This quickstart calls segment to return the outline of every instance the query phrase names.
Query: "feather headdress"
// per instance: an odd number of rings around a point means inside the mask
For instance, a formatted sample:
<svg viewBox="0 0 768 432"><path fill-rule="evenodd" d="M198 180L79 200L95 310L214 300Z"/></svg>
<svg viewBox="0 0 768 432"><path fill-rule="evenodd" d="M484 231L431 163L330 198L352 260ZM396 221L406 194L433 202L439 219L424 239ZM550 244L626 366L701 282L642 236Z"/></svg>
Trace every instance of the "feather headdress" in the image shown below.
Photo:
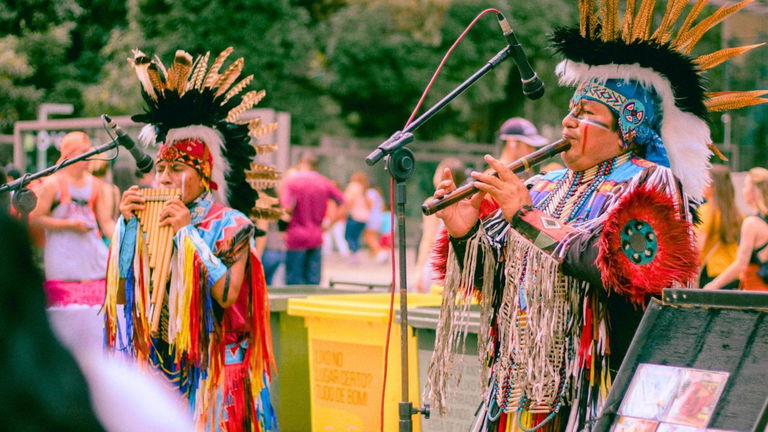
<svg viewBox="0 0 768 432"><path fill-rule="evenodd" d="M259 143L251 145L252 138L258 139L272 134L277 128L277 123L261 125L260 118L241 122L241 115L261 101L266 94L264 90L244 92L253 79L253 74L238 80L244 68L244 59L240 57L224 69L224 64L234 50L230 47L220 53L209 67L209 52L194 59L188 52L177 50L172 66L166 68L158 58L151 58L139 50L133 50L133 57L127 60L133 66L141 85L141 93L146 104L145 112L131 117L134 121L148 124L140 132L140 140L146 147L189 140L203 142L211 158L210 180L216 200L255 218L279 216L283 213L271 200L259 200L259 191L271 186L280 178L280 173L270 166L252 164L255 155L275 151L276 145ZM271 181L253 182L252 178L267 178Z"/></svg>
<svg viewBox="0 0 768 432"><path fill-rule="evenodd" d="M701 199L708 180L709 159L714 149L707 121L708 111L723 111L768 102L763 96L767 91L708 93L703 86L703 72L763 44L724 49L694 58L690 54L704 34L716 25L753 1L745 0L732 5L726 3L711 15L696 22L708 0L698 0L690 9L680 25L675 27L690 2L686 0L669 0L658 27L652 31L653 13L657 0L642 0L636 10L634 0L627 0L623 13L619 9L619 0L578 0L580 19L578 28L556 30L553 37L554 46L566 59L558 65L557 72L562 84L579 86L579 91L607 104L617 113L623 137L633 139L639 134L660 162L666 162L691 197ZM627 82L647 93L647 97L622 97L622 88L637 92ZM649 125L655 115L656 124Z"/></svg>

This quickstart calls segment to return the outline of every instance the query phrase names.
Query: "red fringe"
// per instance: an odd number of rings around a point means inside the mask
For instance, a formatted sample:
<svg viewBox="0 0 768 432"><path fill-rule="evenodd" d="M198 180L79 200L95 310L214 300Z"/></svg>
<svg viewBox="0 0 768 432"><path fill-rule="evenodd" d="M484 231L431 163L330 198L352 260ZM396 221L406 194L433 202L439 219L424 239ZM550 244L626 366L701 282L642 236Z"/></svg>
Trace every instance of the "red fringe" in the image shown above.
<svg viewBox="0 0 768 432"><path fill-rule="evenodd" d="M259 361L269 380L271 380L272 374L276 369L276 365L273 353L270 320L269 300L266 282L263 272L263 268L258 258L255 254L251 253L250 262L250 269L252 293L251 322L251 337L249 349L257 349L255 361ZM262 377L258 376L253 379L259 379Z"/></svg>
<svg viewBox="0 0 768 432"><path fill-rule="evenodd" d="M148 266L138 265L139 274L134 276L134 304L132 308L135 341L134 344L138 361L141 365L148 360L151 343L151 336L149 310L151 302L151 293L144 291L149 288L144 285L145 272L149 271ZM137 247L137 258L141 264L144 259L144 250ZM139 304L144 305L143 315L140 315L141 311L136 306L137 297L141 297Z"/></svg>
<svg viewBox="0 0 768 432"><path fill-rule="evenodd" d="M223 397L222 403L222 407L226 415L221 416L221 426L220 430L231 432L250 431L258 429L253 408L253 401L250 395L250 385L247 362L243 362L238 364L224 366L222 380L220 386Z"/></svg>
<svg viewBox="0 0 768 432"><path fill-rule="evenodd" d="M507 429L507 425L508 417L514 415L514 412L510 413L503 413L499 418L497 429L497 432L505 432Z"/></svg>
<svg viewBox="0 0 768 432"><path fill-rule="evenodd" d="M585 308L584 313L581 338L578 349L578 358L579 366L583 369L587 364L587 368L590 363L591 352L589 350L591 344L593 339L593 315L591 305L588 303Z"/></svg>
<svg viewBox="0 0 768 432"><path fill-rule="evenodd" d="M690 236L692 225L678 213L671 198L655 189L648 187L641 187L625 196L607 218L598 245L598 255L596 263L600 271L603 284L606 289L628 297L633 303L644 304L647 296L660 294L663 289L671 286L674 282L685 284L697 275L698 265L698 254ZM621 249L620 233L626 223L634 219L644 221L650 225L656 234L658 249L655 257L649 264L638 265L629 260Z"/></svg>

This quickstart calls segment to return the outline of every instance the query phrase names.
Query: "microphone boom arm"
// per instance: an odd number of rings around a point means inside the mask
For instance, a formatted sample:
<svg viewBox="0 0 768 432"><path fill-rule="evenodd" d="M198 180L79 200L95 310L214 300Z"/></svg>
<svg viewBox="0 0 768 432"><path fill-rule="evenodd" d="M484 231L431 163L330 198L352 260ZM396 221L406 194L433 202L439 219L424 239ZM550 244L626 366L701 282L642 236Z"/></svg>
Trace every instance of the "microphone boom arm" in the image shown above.
<svg viewBox="0 0 768 432"><path fill-rule="evenodd" d="M500 51L483 66L428 110L412 122L402 131L395 132L392 136L382 143L372 152L365 159L367 165L372 166L374 165L385 156L393 152L413 140L412 132L428 120L447 105L460 94L503 61L510 55L513 48L508 45Z"/></svg>
<svg viewBox="0 0 768 432"><path fill-rule="evenodd" d="M33 174L25 175L14 181L0 186L0 193L20 188L24 186L33 180L50 175L62 168L115 148L119 145L117 140L113 140L92 150L70 159L65 159L55 165L46 168Z"/></svg>

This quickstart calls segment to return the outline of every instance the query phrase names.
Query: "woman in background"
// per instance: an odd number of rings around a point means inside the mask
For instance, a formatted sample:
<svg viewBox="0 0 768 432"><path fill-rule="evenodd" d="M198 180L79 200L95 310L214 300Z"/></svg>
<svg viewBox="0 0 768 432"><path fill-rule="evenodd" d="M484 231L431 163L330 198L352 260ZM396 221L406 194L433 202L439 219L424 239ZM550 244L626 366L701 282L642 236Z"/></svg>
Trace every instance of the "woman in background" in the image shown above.
<svg viewBox="0 0 768 432"><path fill-rule="evenodd" d="M737 257L739 234L742 217L736 205L734 197L735 194L729 168L723 165L714 165L710 171L712 182L704 192L707 202L700 207L699 212L702 222L696 229L697 241L700 252L701 265L700 286L705 285L721 274ZM730 282L723 286L723 289L737 289L739 285L738 279Z"/></svg>
<svg viewBox="0 0 768 432"><path fill-rule="evenodd" d="M369 250L370 256L376 263L382 263L386 261L389 255L382 246L380 241L382 221L382 217L385 207L384 199L379 189L374 186L369 186L365 193L366 199L370 206L370 211L368 219L363 231L363 239Z"/></svg>
<svg viewBox="0 0 768 432"><path fill-rule="evenodd" d="M359 171L352 174L350 182L344 192L344 197L346 205L348 209L348 216L346 221L345 238L348 245L349 249L353 255L359 251L361 244L361 237L364 229L369 220L371 213L371 204L366 194L369 187L368 178L364 172Z"/></svg>
<svg viewBox="0 0 768 432"><path fill-rule="evenodd" d="M768 171L764 168L754 168L749 171L745 180L743 191L745 201L748 205L756 210L756 215L747 217L742 221L741 232L736 260L717 277L706 285L703 289L721 289L740 276L740 288L744 290L768 290L768 282L758 274L761 266L768 261Z"/></svg>

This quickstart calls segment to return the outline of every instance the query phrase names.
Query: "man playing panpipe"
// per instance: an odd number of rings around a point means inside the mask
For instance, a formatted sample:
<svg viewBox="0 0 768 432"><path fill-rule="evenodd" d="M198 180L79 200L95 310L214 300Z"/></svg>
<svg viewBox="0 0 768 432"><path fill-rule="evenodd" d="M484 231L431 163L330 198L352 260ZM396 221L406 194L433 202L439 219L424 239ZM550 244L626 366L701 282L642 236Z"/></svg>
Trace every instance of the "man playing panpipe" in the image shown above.
<svg viewBox="0 0 768 432"><path fill-rule="evenodd" d="M695 58L688 55L711 20L698 27L694 23L702 4L671 0L658 31L651 29L654 2L643 1L641 10L619 10L618 1L579 1L581 27L555 31L554 44L565 59L557 68L562 84L577 86L568 113L562 121L563 135L572 145L561 155L567 169L551 172L532 182L530 191L506 166L488 155L485 159L500 176L472 173L480 193L437 212L449 234L450 247L446 247L445 292L425 397L441 410L445 409L445 384L453 378L449 367L458 348L472 297L480 297L481 319L478 348L488 385L472 431L591 430L599 416L613 378L628 347L648 298L668 287L692 287L698 267L690 224L708 180L708 168L713 149L707 122L707 111L730 109L765 102L753 93L730 92L725 98L703 92L701 72L739 53L732 50ZM447 171L433 196L439 199L457 188ZM500 207L481 218L484 196L493 197ZM675 22L685 8L692 10L683 24L676 28ZM725 17L747 3L743 2L719 14Z"/></svg>
<svg viewBox="0 0 768 432"><path fill-rule="evenodd" d="M253 76L235 83L243 67L242 57L220 71L232 48L228 48L208 67L208 53L194 61L188 53L178 50L173 65L168 69L137 50L131 61L142 85L142 94L147 104L146 112L132 118L146 124L139 137L144 145L157 145L155 185L164 190L176 189L179 195L162 198L161 208L152 208L137 186L129 189L122 196L119 219L110 252L107 281L106 318L106 340L111 349L125 351L161 371L187 399L199 429L222 431L274 430L276 426L267 388L273 369L267 292L261 264L254 252L254 236L258 231L248 216L254 216L258 194L245 178L255 176L264 179L253 186L260 190L278 177L276 171L250 164L259 146L251 146L250 139L274 131L274 125L258 126L258 121L242 122L237 119L263 97L263 91L240 94ZM125 299L125 328L119 328L115 305ZM172 236L166 247L162 246L163 228ZM152 277L165 265L169 274L164 278ZM153 212L160 227L150 226Z"/></svg>

